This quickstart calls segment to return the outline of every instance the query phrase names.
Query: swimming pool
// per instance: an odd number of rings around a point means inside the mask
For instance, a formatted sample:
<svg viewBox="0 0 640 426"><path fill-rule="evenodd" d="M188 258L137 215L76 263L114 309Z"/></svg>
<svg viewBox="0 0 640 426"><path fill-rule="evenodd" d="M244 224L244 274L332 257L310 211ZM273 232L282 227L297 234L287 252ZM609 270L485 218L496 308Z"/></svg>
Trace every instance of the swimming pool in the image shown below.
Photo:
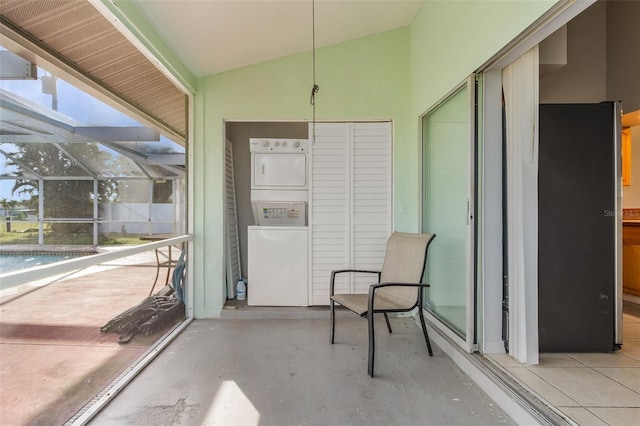
<svg viewBox="0 0 640 426"><path fill-rule="evenodd" d="M0 255L0 274L19 270L41 265L49 264L77 257L78 256L74 254L54 255L33 253L35 254L20 254L12 255L4 254Z"/></svg>

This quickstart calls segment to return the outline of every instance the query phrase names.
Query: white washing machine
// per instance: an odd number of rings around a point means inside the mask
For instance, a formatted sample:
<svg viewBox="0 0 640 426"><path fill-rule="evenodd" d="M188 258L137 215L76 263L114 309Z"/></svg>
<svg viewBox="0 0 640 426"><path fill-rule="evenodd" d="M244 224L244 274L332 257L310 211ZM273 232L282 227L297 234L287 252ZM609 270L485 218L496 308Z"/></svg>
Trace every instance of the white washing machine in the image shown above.
<svg viewBox="0 0 640 426"><path fill-rule="evenodd" d="M308 234L308 227L288 226L248 226L248 279L247 302L248 306L308 306L308 251L309 247Z"/></svg>
<svg viewBox="0 0 640 426"><path fill-rule="evenodd" d="M308 270L309 256L309 241L306 208L308 200L308 140L298 139L278 139L252 138L250 142L251 162L251 199L255 226L248 226L248 268L247 305L252 306L308 306L309 302Z"/></svg>

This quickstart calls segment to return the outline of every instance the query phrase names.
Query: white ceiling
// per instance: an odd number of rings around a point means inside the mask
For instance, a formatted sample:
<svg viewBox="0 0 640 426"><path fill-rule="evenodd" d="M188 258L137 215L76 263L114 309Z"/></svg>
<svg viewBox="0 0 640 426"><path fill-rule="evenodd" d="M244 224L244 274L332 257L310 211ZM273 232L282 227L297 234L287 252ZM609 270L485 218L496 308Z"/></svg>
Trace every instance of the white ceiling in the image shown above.
<svg viewBox="0 0 640 426"><path fill-rule="evenodd" d="M195 76L200 77L312 49L313 43L312 31L314 3L310 0L131 0L137 8ZM422 0L315 0L315 46L321 47L406 26L411 23L423 2Z"/></svg>

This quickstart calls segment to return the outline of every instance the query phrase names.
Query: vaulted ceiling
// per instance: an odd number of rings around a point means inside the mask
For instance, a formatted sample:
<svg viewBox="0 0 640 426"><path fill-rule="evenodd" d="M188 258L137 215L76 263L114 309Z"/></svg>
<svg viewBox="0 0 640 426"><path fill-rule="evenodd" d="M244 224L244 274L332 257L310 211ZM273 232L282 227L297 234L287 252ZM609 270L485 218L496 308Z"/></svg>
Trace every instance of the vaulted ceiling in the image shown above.
<svg viewBox="0 0 640 426"><path fill-rule="evenodd" d="M316 47L331 45L361 37L410 25L422 4L422 0L206 0L199 1L167 0L160 1L131 0L134 4L193 74L200 77L308 50L313 46L313 28L315 24Z"/></svg>

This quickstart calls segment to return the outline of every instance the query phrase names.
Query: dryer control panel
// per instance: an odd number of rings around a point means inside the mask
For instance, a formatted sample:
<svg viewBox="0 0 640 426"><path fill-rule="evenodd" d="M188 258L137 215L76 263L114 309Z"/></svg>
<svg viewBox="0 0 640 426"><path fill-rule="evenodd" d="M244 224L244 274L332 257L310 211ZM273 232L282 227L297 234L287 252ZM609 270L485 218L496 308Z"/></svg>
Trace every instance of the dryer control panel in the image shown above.
<svg viewBox="0 0 640 426"><path fill-rule="evenodd" d="M307 152L309 144L308 139L291 139L269 138L250 138L250 152Z"/></svg>
<svg viewBox="0 0 640 426"><path fill-rule="evenodd" d="M252 205L255 224L259 226L306 226L306 203L302 202L257 202L253 201Z"/></svg>

